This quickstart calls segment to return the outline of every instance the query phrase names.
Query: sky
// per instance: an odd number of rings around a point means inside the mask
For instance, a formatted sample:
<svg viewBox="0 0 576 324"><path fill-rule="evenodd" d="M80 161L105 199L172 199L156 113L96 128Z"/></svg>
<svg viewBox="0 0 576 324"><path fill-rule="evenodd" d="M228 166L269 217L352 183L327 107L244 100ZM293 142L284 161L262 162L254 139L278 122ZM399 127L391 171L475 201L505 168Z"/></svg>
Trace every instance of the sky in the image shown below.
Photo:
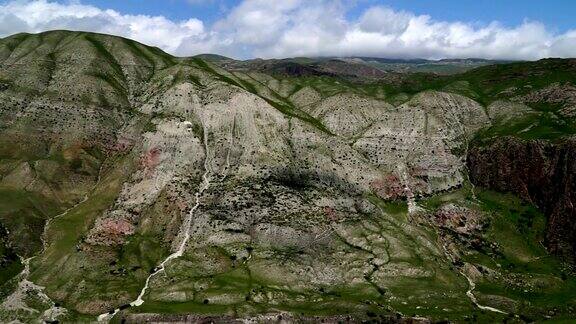
<svg viewBox="0 0 576 324"><path fill-rule="evenodd" d="M278 58L300 56L366 56L392 58L471 58L533 60L549 57L576 57L576 1L568 0L306 0L164 0L160 1L130 0L73 0L69 1L47 0L0 0L0 38L21 32L39 32L56 29L91 31L127 37L152 46L156 46L176 56L189 56L202 53L214 53L241 59L256 58Z"/></svg>

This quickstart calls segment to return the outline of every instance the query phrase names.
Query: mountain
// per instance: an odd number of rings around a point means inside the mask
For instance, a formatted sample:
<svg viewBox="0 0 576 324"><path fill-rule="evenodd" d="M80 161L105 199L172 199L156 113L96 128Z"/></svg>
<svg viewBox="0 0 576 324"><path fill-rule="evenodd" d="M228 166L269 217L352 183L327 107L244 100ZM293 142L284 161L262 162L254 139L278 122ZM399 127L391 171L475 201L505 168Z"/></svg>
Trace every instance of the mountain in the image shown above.
<svg viewBox="0 0 576 324"><path fill-rule="evenodd" d="M359 57L344 58L344 60L367 64L384 71L390 71L406 73L432 73L442 75L449 75L461 73L483 66L500 64L513 63L512 61L477 59L473 58L463 59L447 59L437 60L415 59L389 59L381 58Z"/></svg>
<svg viewBox="0 0 576 324"><path fill-rule="evenodd" d="M258 59L242 61L227 59L215 59L209 58L208 61L220 66L225 69L234 72L260 72L276 76L287 77L326 76L336 76L357 81L389 78L398 74L390 73L360 62L349 62L336 58L304 58L272 59L268 60Z"/></svg>
<svg viewBox="0 0 576 324"><path fill-rule="evenodd" d="M179 58L124 38L81 32L57 31L36 34L19 34L0 40L0 234L0 322L117 320L131 322L158 321L336 321L417 322L450 320L483 322L569 320L576 316L576 278L573 271L574 259L574 141L576 130L576 60L555 59L484 66L458 74L386 72L362 62L337 59L235 60L213 55Z"/></svg>
<svg viewBox="0 0 576 324"><path fill-rule="evenodd" d="M465 72L480 67L490 65L513 63L514 61L491 60L470 58L468 59L444 59L440 60L412 59L395 59L364 57L328 57L275 59L266 60L260 59L241 61L217 55L212 55L208 54L195 56L216 64L224 66L228 69L250 70L250 71L274 68L282 68L285 66L299 67L299 69L317 69L319 74L323 70L331 70L331 67L346 67L346 73L337 74L340 76L347 76L382 77L386 74L391 75L401 73L430 73L440 75L451 75ZM268 73L279 72L272 70L267 70Z"/></svg>

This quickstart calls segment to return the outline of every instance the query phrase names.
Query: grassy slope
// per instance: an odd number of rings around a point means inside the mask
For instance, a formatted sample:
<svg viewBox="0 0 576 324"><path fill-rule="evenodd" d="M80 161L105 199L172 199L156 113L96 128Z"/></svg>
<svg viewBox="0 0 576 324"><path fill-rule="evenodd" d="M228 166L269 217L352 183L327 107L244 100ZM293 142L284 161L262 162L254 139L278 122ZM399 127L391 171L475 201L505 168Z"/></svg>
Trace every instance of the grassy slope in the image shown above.
<svg viewBox="0 0 576 324"><path fill-rule="evenodd" d="M10 124L11 114L28 109L27 104L33 100L56 100L60 102L75 103L78 94L68 79L54 78L58 71L66 68L65 64L54 64L58 60L65 60L71 48L81 53L90 47L81 38L82 33L58 31L41 34L20 34L0 40L0 47L5 50L0 58L0 65L6 60L10 62L0 67L0 79L9 78L9 86L2 95L0 112L7 115L6 122L0 128L1 143L0 156L0 164L17 166L27 162L33 169L37 162L53 166L55 171L40 169L34 171L35 176L47 186L48 194L11 188L0 188L0 221L12 234L14 242L5 243L15 248L20 255L29 257L41 249L40 237L46 220L58 214L75 200L80 200L87 183L77 183L82 178L95 177L99 166L94 164L104 158L98 147L85 147L67 157L62 153L68 149L62 142L47 136L42 131L58 133L58 129L52 130L54 118L63 118L45 113L39 118L25 115L20 118L17 124ZM3 271L0 285L17 273L11 264L10 271ZM10 99L14 96L23 98L24 105L12 107ZM54 95L50 87L58 84L67 91ZM107 102L116 102L110 97L104 101L96 100L96 104L102 105L103 111L108 108ZM86 79L86 86L96 89L103 89L101 85L92 83L90 79ZM3 169L3 175L10 174L10 169ZM82 135L68 134L74 138ZM94 61L98 61L97 54Z"/></svg>
<svg viewBox="0 0 576 324"><path fill-rule="evenodd" d="M536 208L514 196L487 191L482 191L479 195L484 210L492 215L491 226L486 234L488 239L499 243L501 253L488 259L480 253L470 256L481 264L485 262L490 266L496 265L503 270L507 277L522 280L525 284L514 284L513 280L507 281L483 281L478 286L478 291L484 295L501 295L520 301L519 312L530 318L540 320L544 310L559 309L560 318L568 311L568 307L576 307L576 279L563 265L560 260L548 254L542 244L544 237L546 222L545 217Z"/></svg>
<svg viewBox="0 0 576 324"><path fill-rule="evenodd" d="M470 186L460 190L428 198L420 202L429 210L433 210L447 203L469 206L486 213L488 221L487 226L480 237L493 249L479 248L470 248L463 255L463 261L489 269L494 269L501 273L499 277L485 276L476 285L475 293L480 303L502 309L514 314L520 314L524 320L543 320L549 311L555 310L555 319L560 320L570 318L573 314L572 308L576 307L576 279L559 259L548 254L542 244L545 233L546 221L545 216L529 203L525 202L510 194L505 194L476 188L476 200L471 196Z"/></svg>
<svg viewBox="0 0 576 324"><path fill-rule="evenodd" d="M47 291L56 292L60 298L54 299L60 302L71 302L70 298L79 298L69 296L68 292L61 290L69 285L71 280L75 280L83 277L85 281L84 286L91 290L95 289L102 290L108 289L121 291L123 283L115 286L113 282L106 282L95 277L99 277L103 274L97 269L84 269L84 266L91 266L90 262L83 262L76 247L79 242L98 216L108 208L115 200L123 183L126 171L130 169L128 159L119 157L117 161L109 161L113 168L105 171L99 184L89 195L89 199L68 212L65 216L55 219L47 232L48 244L46 251L38 258L34 259L31 265L31 280L39 283L46 287ZM136 291L137 279L132 290ZM97 280L98 284L94 284L93 280ZM71 316L77 316L73 311Z"/></svg>
<svg viewBox="0 0 576 324"><path fill-rule="evenodd" d="M5 289L3 289L7 281L9 280L23 269L23 267L14 249L10 247L10 243L7 239L7 232L5 228L0 227L0 292L0 300L4 297L5 293Z"/></svg>
<svg viewBox="0 0 576 324"><path fill-rule="evenodd" d="M17 56L9 55L11 60L17 62L28 59L31 66L44 60L58 61L50 75L59 76L42 81L42 88L33 88L26 82L43 78L45 71L39 71L26 65L12 64L7 69L21 69L20 73L27 76L27 80L13 82L9 88L10 94L51 99L57 103L77 104L79 96L82 106L93 106L100 116L134 115L129 97L139 95L143 84L164 70L178 64L177 59L155 48L148 47L126 39L91 33L79 33L62 31L36 35L22 34L1 42L0 46L9 42L12 53L18 52ZM57 301L74 306L79 300L88 301L108 293L119 294L123 292L132 296L137 294L150 268L167 253L156 237L135 235L130 242L119 251L91 251L96 255L100 252L104 255L119 254L118 265L102 264L101 260L89 260L94 256L78 252L77 247L97 216L101 215L115 200L126 176L131 173L128 165L136 158L132 157L122 160L117 156L108 158L107 170L96 190L89 193L89 199L52 223L47 234L49 245L45 254L33 261L31 279L46 286L46 291ZM75 170L68 168L69 161L61 157L52 159L46 156L48 151L67 150L66 144L44 137L41 145L33 146L21 155L18 143L11 143L10 147L3 146L1 152L3 159L19 159L33 163L38 160L48 159L62 166L62 170L56 174L64 181L68 178L75 180ZM22 217L16 218L14 213L0 204L0 213L6 209L9 220L21 220L28 229L32 223L37 229L36 238L40 237L44 220L39 224L24 221ZM96 146L83 149L87 155L93 154L96 160L104 161L106 148ZM88 127L118 130L121 126L113 120L105 120L103 126L88 122ZM81 295L70 295L70 284L77 285L82 281L86 289ZM23 193L22 200L30 200L32 193ZM50 93L50 87L59 87L59 93ZM6 279L15 274L15 270L6 273ZM79 138L80 134L67 134L72 138ZM62 198L70 194L62 192ZM78 315L73 312L71 319ZM44 218L56 215L51 213ZM16 73L11 71L9 77ZM49 120L46 125L51 126Z"/></svg>
<svg viewBox="0 0 576 324"><path fill-rule="evenodd" d="M475 309L469 303L465 293L467 286L463 278L453 281L442 281L456 274L450 270L442 270L443 260L426 266L441 266L435 270L439 276L432 280L400 277L392 284L385 288L399 299L390 300L369 286L329 287L322 291L314 290L303 291L287 289L282 280L270 281L270 273L263 277L258 274L258 258L233 267L230 254L216 248L210 248L204 252L212 259L221 260L225 265L221 270L214 272L203 270L204 260L187 257L187 261L197 266L188 269L185 275L195 279L191 282L202 282L210 288L197 294L193 301L178 303L171 303L149 300L142 307L128 312L156 312L181 314L190 312L209 315L228 314L242 315L281 310L304 316L327 315L346 313L365 315L387 313L388 306L407 315L427 316L439 320L446 318L454 320L474 320L484 322L502 321L507 316ZM542 320L549 310L556 309L556 319L570 318L570 307L576 306L576 279L563 269L560 261L549 255L540 244L544 234L545 222L544 216L532 206L511 195L476 189L477 200L472 198L469 187L460 190L428 198L419 202L431 212L445 203L463 204L485 212L489 220L487 229L482 236L483 240L498 247L494 250L469 250L464 255L464 262L499 270L504 276L497 279L488 279L478 282L475 294L481 303L504 309L525 319ZM384 233L400 232L410 221L402 204L375 201L386 213L387 217L374 219L383 224ZM283 294L293 299L292 303L270 304L252 299L259 293ZM249 300L229 303L210 302L206 305L203 301L224 294L236 294ZM458 301L445 297L431 297L434 292L446 292L452 289L459 294ZM298 254L283 253L283 261L299 258ZM401 260L416 265L421 265L423 261L417 258ZM434 237L434 230L421 224L423 231ZM514 307L508 307L509 303L501 304L498 300L512 300ZM169 277L181 275L176 269L168 273ZM456 306L463 302L469 306ZM390 216L397 220L391 223ZM366 305L367 300L373 304Z"/></svg>
<svg viewBox="0 0 576 324"><path fill-rule="evenodd" d="M305 289L300 288L302 283L294 282L279 269L266 266L271 261L277 264L291 264L301 262L307 252L297 251L275 251L271 256L266 248L255 246L250 261L241 261L232 266L231 255L217 248L209 248L205 251L194 251L201 255L209 255L211 260L221 260L225 265L221 270L214 272L203 268L206 260L194 257L186 259L187 264L194 264L193 268L186 268L186 273L180 273L179 267L175 266L167 274L169 278L188 277L187 282L194 282L208 288L191 292L194 296L193 300L185 302L164 302L156 300L154 295L148 297L147 301L141 308L127 310L140 313L155 312L180 314L188 312L216 315L225 313L242 316L277 311L284 311L303 316L325 316L341 314L352 314L356 316L365 317L382 314L389 314L391 308L408 315L417 314L441 319L448 315L442 308L450 308L454 311L449 315L453 318L463 318L474 311L467 299L460 298L466 290L465 281L452 273L445 264L445 260L436 263L429 260L425 261L419 256L418 247L409 242L416 240L406 233L402 244L407 245L413 257L389 261L393 264L409 264L414 266L434 269L435 276L422 279L398 278L381 292L368 282L339 286L332 285L320 288L312 285ZM373 221L382 225L382 231L403 232L402 225L388 221L386 217L378 217ZM359 253L358 260L363 263L362 252L358 252L355 247L342 243L339 248L355 254ZM213 301L223 295L228 296L239 296L231 301ZM277 301L273 302L261 296L274 295ZM447 290L455 294L450 297L439 295ZM411 300L407 305L400 302L405 300ZM389 300L392 295L398 299ZM352 226L362 227L361 223ZM271 276L270 271L278 275ZM319 255L315 258L325 258Z"/></svg>

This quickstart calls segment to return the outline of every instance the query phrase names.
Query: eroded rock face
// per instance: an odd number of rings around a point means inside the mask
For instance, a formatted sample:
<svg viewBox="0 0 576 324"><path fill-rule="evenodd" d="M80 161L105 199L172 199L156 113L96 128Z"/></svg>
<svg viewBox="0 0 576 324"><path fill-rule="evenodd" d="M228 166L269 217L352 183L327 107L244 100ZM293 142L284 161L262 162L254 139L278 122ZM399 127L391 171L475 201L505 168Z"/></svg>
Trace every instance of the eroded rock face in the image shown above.
<svg viewBox="0 0 576 324"><path fill-rule="evenodd" d="M510 138L498 140L487 147L475 148L470 151L468 158L468 165L472 182L481 186L500 191L511 192L536 205L548 216L548 224L546 240L546 244L551 252L567 256L574 260L576 259L576 207L574 203L576 199L576 146L576 139L572 138L562 143L555 144L540 140L526 141Z"/></svg>
<svg viewBox="0 0 576 324"><path fill-rule="evenodd" d="M381 100L377 100L370 98L364 98L356 95L348 94L339 94L325 99L313 109L312 115L322 120L327 127L335 134L345 137L350 137L359 134L375 122L381 120L388 112L395 107Z"/></svg>
<svg viewBox="0 0 576 324"><path fill-rule="evenodd" d="M297 310L300 306L347 304L336 312L401 309L411 313L431 300L440 300L457 314L469 313L472 306L466 296L466 282L446 258L445 247L419 217L426 212L422 197L459 188L465 181L465 154L475 133L497 121L533 113L525 104L500 101L485 108L466 96L440 91L397 94L400 99L387 98L384 88L366 92L330 88L341 81L304 85L258 71L225 69L197 59L176 59L145 47L112 37L62 33L0 46L0 80L10 80L0 90L0 188L31 197L41 195L68 207L86 196L86 201L62 216L56 207L44 216L54 222L41 236L44 218L37 224L26 220L23 227L34 225L34 232L28 236L13 232L10 240L37 235L34 249L23 250L27 256L43 251L31 265L30 276L52 298L83 314L98 314L132 301L159 263L182 246L182 254L166 263L163 274L151 278L146 303L187 303L198 306L207 304L249 314L290 304ZM534 180L523 196L545 206L556 196L554 192L543 198L538 188L562 180L573 156L565 156L552 145L537 142L531 150L519 144L510 152L505 144L493 147L494 151L477 149L469 155L475 162L474 180L501 190L521 190ZM455 203L432 212L434 226L457 236L462 246L474 246L487 216ZM550 207L551 240L560 251L566 247L561 244L570 233L562 211ZM521 168L514 163L519 156L528 163ZM574 196L564 196L565 209ZM180 245L187 229L190 240ZM518 180L508 184L507 176L517 176ZM46 65L45 56L53 52L50 63Z"/></svg>
<svg viewBox="0 0 576 324"><path fill-rule="evenodd" d="M447 190L461 184L463 180L461 169L463 164L456 150L465 151L469 140L475 131L490 124L488 117L479 104L467 98L452 94L431 91L419 94L411 100L394 110L384 110L374 122L359 137L354 144L355 148L364 154L369 161L386 171L393 172L396 177L415 194L428 194L442 190ZM394 179L389 177L385 183L389 184Z"/></svg>

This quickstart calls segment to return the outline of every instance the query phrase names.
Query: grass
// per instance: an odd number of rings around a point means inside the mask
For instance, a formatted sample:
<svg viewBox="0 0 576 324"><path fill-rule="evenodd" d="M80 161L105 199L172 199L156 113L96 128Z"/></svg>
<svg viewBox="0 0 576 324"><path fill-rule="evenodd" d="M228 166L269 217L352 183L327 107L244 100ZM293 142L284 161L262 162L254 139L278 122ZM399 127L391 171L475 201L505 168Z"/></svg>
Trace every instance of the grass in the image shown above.
<svg viewBox="0 0 576 324"><path fill-rule="evenodd" d="M47 233L48 245L45 253L31 263L31 279L47 287L47 291L56 293L71 282L86 280L88 285L92 284L99 289L107 289L102 281L103 277L101 271L92 271L78 267L83 261L79 257L76 247L96 218L104 212L115 200L124 181L124 173L129 167L130 158L124 157L115 162L115 168L104 175L97 189L89 195L89 199L70 211L65 215L53 220ZM122 284L115 287L121 290ZM140 284L137 281L134 285Z"/></svg>
<svg viewBox="0 0 576 324"><path fill-rule="evenodd" d="M148 313L153 312L165 314L184 314L188 313L192 314L213 315L222 315L230 312L231 308L229 305L224 305L204 304L204 302L190 301L188 302L148 302L138 308L138 312L146 312Z"/></svg>
<svg viewBox="0 0 576 324"><path fill-rule="evenodd" d="M284 114L288 116L297 118L313 126L326 134L332 135L328 128L317 119L305 112L299 109L286 99L278 100L278 98L282 98L276 93L273 93L274 99L264 95L261 91L258 91L257 87L244 79L238 78L233 78L216 71L214 67L213 67L200 58L196 57L190 60L199 67L217 77L219 80L228 84L236 86L256 95L262 98L269 104Z"/></svg>
<svg viewBox="0 0 576 324"><path fill-rule="evenodd" d="M408 205L406 201L386 201L381 205L384 211L387 213L394 215L403 214L407 214L408 210Z"/></svg>
<svg viewBox="0 0 576 324"><path fill-rule="evenodd" d="M0 226L0 235L3 235L0 239L0 299L4 298L3 288L6 283L15 276L23 269L23 265L21 264L20 260L14 250L9 246L9 242L6 241L7 234L6 230Z"/></svg>
<svg viewBox="0 0 576 324"><path fill-rule="evenodd" d="M473 140L473 145L484 145L491 142L495 138L505 136L514 136L522 139L531 140L535 139L558 140L576 134L576 119L570 119L561 117L557 113L558 108L547 104L534 105L538 107L537 111L524 115L512 120L504 122L496 122L493 126L479 131Z"/></svg>
<svg viewBox="0 0 576 324"><path fill-rule="evenodd" d="M112 268L125 270L132 277L133 281L139 282L149 274L149 270L156 266L165 256L169 255L169 252L162 242L156 236L143 234L136 234L131 236L127 244L121 246L118 252L118 261Z"/></svg>
<svg viewBox="0 0 576 324"><path fill-rule="evenodd" d="M168 55L164 53L161 55L156 55L159 53L152 53L149 49L144 46L141 46L135 42L127 39L122 39L123 43L131 50L135 57L142 59L152 66L154 71L157 67L158 61L162 62L164 65L169 66L174 65L173 59Z"/></svg>
<svg viewBox="0 0 576 324"><path fill-rule="evenodd" d="M85 74L89 76L90 76L102 81L111 87L118 95L122 96L126 96L128 92L127 90L122 83L117 80L115 76L114 76L109 73L99 71L91 72Z"/></svg>
<svg viewBox="0 0 576 324"><path fill-rule="evenodd" d="M146 124L144 127L143 131L146 132L155 133L157 131L157 127L155 123L154 124L153 119L150 119Z"/></svg>
<svg viewBox="0 0 576 324"><path fill-rule="evenodd" d="M25 256L31 256L41 249L41 236L46 219L56 215L61 209L59 204L43 196L20 190L0 188L0 221L4 227L10 231L12 239L18 238L12 245L16 252Z"/></svg>
<svg viewBox="0 0 576 324"><path fill-rule="evenodd" d="M481 252L468 258L468 261L494 268L495 264L504 274L504 278L516 278L516 284L512 284L506 280L497 281L491 280L484 280L477 284L477 290L480 296L495 295L507 297L519 302L518 313L526 315L530 318L541 319L541 315L551 309L562 308L566 305L576 305L576 277L566 272L560 260L548 254L541 243L544 239L546 223L545 216L533 206L512 195L483 190L478 192L478 198L484 211L490 214L490 225L486 233L486 240L498 243L498 252L485 255Z"/></svg>
<svg viewBox="0 0 576 324"><path fill-rule="evenodd" d="M509 194L501 194L489 191L478 191L477 197L481 202L481 206L484 211L492 215L488 237L500 243L505 254L508 258L517 262L521 262L521 259L536 258L548 255L543 247L538 242L544 241L544 235L546 223L545 216L533 206L520 200Z"/></svg>
<svg viewBox="0 0 576 324"><path fill-rule="evenodd" d="M470 302L465 296L466 281L451 270L446 260L438 260L421 248L418 240L436 241L434 234L425 228L407 224L408 218L400 215L406 213L406 203L389 203L382 201L382 208L386 213L382 215L372 215L369 233L360 223L348 224L356 229L352 235L362 237L383 232L398 238L403 249L408 249L413 256L391 260L392 263L406 264L431 271L431 277L413 278L408 275L391 279L385 283L385 288L380 292L371 281L351 284L319 286L311 283L293 281L290 269L284 276L282 263L294 264L302 261L310 251L292 251L288 248L284 249L254 246L253 256L248 263L240 263L233 267L230 252L217 246L200 250L195 249L167 269L167 277L160 286L154 285L143 306L127 310L140 313L157 312L176 314L192 313L217 315L230 314L234 316L251 315L277 311L285 311L301 316L324 316L347 314L362 317L391 313L391 309L398 309L407 315L417 314L429 316L439 320L454 314L463 318L474 310ZM167 302L160 296L173 291L186 291L190 300L184 302ZM337 243L351 254L363 254L362 258L370 256L364 249L349 246L344 243ZM233 299L228 302L217 302L218 296L246 296L246 300ZM425 304L431 305L430 309L421 309L416 307ZM272 262L279 266L271 268L265 262ZM389 301L390 294L397 297L396 301ZM258 256L262 253L268 256L262 260ZM445 312L442 308L451 308L453 312ZM323 260L324 256L317 254L316 259ZM215 270L210 264L221 264ZM275 296L273 300L260 296ZM407 305L401 304L403 300L410 301Z"/></svg>
<svg viewBox="0 0 576 324"><path fill-rule="evenodd" d="M69 175L84 171L79 170L83 161L76 156L69 161L65 159L62 150L53 150L49 155L43 156L43 152L32 152L27 156L20 157L30 161L5 159L1 161L13 166L6 169L8 172L23 163L27 163L35 174L36 179L43 181L50 189L50 196L46 196L41 193L29 191L12 187L0 187L0 228L5 228L10 232L4 232L4 237L0 239L0 259L4 260L0 266L0 286L2 286L23 268L17 255L27 258L34 255L40 251L42 247L41 239L46 221L62 212L68 205L70 201L75 199L78 192L74 190L81 190L80 186L70 192L62 189L62 184ZM58 166L58 171L51 174L42 169L35 170L35 162L49 162L55 162ZM95 148L87 148L88 153L93 154L97 157L101 157L101 152ZM18 149L11 147L6 154L10 155ZM64 201L56 201L57 197L66 197ZM78 170L74 170L75 165Z"/></svg>
<svg viewBox="0 0 576 324"><path fill-rule="evenodd" d="M104 58L115 73L115 76L120 78L122 81L126 82L126 78L120 64L112 54L108 50L101 41L98 40L95 35L89 34L85 34L85 38L89 43L93 45L94 48L100 57Z"/></svg>
<svg viewBox="0 0 576 324"><path fill-rule="evenodd" d="M210 284L207 289L196 292L193 300L182 302L166 302L154 300L149 300L141 307L129 310L138 313L157 312L175 314L184 314L188 313L210 315L232 314L236 316L253 315L274 311L287 311L298 315L313 316L321 315L325 316L346 313L356 313L360 310L368 310L377 311L379 307L365 306L365 301L375 298L378 294L365 294L362 289L347 287L330 287L327 292L313 291L295 291L277 288L273 283L252 277L246 266L242 266L219 274L206 277L195 278L195 282L206 282ZM286 297L277 302L271 303L267 299L255 301L256 295L264 296L268 294L280 295ZM218 297L223 295L238 296L240 300L222 303L217 301ZM373 289L368 284L367 289Z"/></svg>
<svg viewBox="0 0 576 324"><path fill-rule="evenodd" d="M576 277L568 272L561 260L548 254L542 243L545 236L547 218L537 208L513 195L476 188L476 199L472 198L469 186L459 190L434 196L419 203L432 212L444 204L451 203L481 210L486 216L488 221L481 237L485 242L483 249L467 248L468 252L462 254L463 261L500 272L500 276L486 276L476 282L475 295L482 304L510 311L531 320L544 320L543 315L555 308L555 319L569 318L573 312L568 308L576 306ZM499 303L496 298L505 298L517 305L513 308Z"/></svg>
<svg viewBox="0 0 576 324"><path fill-rule="evenodd" d="M46 219L56 214L61 210L59 204L41 195L30 193L25 191L6 188L0 188L0 301L13 291L15 283L12 279L23 270L23 266L18 255L25 257L29 257L38 252L41 248L42 244L40 239Z"/></svg>

